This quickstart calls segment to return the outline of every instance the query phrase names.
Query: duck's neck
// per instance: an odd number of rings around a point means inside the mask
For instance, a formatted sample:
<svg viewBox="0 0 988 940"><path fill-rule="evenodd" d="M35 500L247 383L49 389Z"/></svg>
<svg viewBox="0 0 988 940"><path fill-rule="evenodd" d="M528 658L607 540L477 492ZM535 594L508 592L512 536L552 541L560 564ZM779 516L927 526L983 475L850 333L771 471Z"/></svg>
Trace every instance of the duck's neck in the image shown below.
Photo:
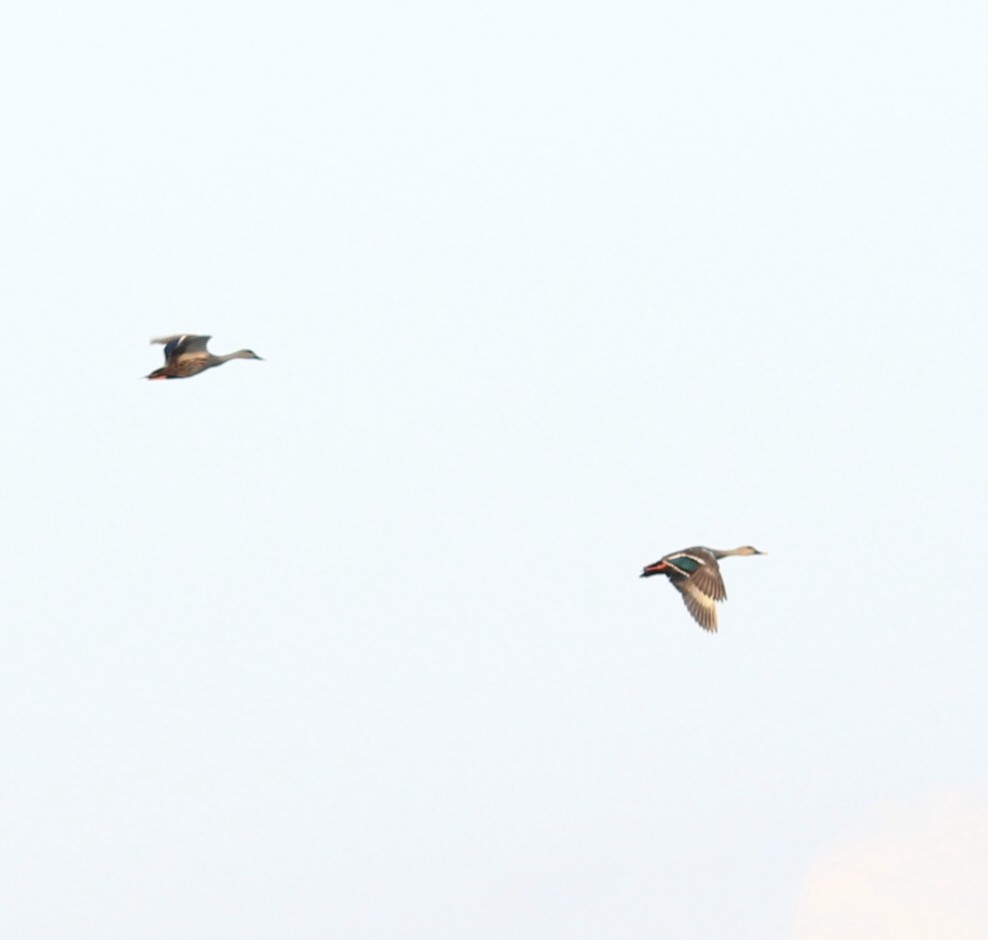
<svg viewBox="0 0 988 940"><path fill-rule="evenodd" d="M713 553L717 559L726 557L742 555L748 555L752 553L750 549L746 546L740 547L728 550L713 550Z"/></svg>

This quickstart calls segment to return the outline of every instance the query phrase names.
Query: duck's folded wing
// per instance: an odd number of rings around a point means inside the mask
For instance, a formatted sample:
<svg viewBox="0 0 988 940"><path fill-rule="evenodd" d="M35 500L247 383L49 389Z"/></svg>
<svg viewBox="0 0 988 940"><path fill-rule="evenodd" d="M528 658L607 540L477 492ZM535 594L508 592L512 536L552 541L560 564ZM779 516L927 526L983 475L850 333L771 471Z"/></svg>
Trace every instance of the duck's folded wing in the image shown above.
<svg viewBox="0 0 988 940"><path fill-rule="evenodd" d="M202 335L186 334L176 334L169 336L156 338L151 340L152 344L164 344L166 358L185 355L198 356L209 355L206 346L211 337Z"/></svg>
<svg viewBox="0 0 988 940"><path fill-rule="evenodd" d="M675 587L680 591L686 606L690 613L699 625L708 631L717 632L717 613L716 604L713 599L700 590L691 580L673 581Z"/></svg>

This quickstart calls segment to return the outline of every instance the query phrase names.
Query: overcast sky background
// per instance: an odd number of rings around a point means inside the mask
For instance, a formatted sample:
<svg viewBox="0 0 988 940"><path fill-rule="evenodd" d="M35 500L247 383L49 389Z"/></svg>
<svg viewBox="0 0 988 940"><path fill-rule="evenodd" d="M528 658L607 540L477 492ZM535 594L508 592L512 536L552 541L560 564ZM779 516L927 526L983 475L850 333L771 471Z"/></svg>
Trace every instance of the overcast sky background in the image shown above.
<svg viewBox="0 0 988 940"><path fill-rule="evenodd" d="M958 937L984 923L983 901L895 866L932 838L945 859L988 866L987 637L984 592L988 102L981 4L673 4L197 3L13 3L0 14L3 365L0 479L0 933L19 940L213 938L672 938L676 940L874 940L885 935L854 912L897 910L897 891L925 912L893 927L896 939ZM699 630L668 583L636 575L663 553L697 543L726 548L751 542L768 555L727 560L720 634ZM248 346L262 356L179 382L140 382L162 359L149 337L183 331L212 334L215 353ZM883 873L848 901L857 851Z"/></svg>

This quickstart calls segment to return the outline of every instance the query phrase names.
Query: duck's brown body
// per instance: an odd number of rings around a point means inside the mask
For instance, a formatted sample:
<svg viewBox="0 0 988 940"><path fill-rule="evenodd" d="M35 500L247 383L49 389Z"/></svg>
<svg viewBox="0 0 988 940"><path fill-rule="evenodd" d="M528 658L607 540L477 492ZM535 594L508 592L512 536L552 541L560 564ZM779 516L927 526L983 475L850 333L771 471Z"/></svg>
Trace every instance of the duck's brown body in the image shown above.
<svg viewBox="0 0 988 940"><path fill-rule="evenodd" d="M718 560L727 556L765 554L749 545L730 550L720 550L697 546L669 554L643 569L641 577L664 574L681 594L688 610L699 625L710 632L717 632L717 603L726 599L726 591L720 572Z"/></svg>
<svg viewBox="0 0 988 940"><path fill-rule="evenodd" d="M229 354L218 356L211 354L206 347L210 337L190 334L179 334L151 340L152 344L164 344L165 365L146 376L149 380L182 378L190 377L235 358L254 359L262 359L250 350L242 349Z"/></svg>

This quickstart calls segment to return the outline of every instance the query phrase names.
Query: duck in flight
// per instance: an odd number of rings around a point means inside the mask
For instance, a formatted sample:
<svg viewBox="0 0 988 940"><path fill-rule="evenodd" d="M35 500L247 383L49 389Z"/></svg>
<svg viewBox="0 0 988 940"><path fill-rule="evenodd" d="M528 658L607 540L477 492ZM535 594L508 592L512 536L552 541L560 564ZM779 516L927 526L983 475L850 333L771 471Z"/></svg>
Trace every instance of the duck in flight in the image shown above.
<svg viewBox="0 0 988 940"><path fill-rule="evenodd" d="M717 632L717 602L726 600L726 592L717 560L725 557L766 554L749 545L729 550L721 550L698 546L668 554L652 564L645 567L640 576L645 577L664 574L681 594L688 610L699 625L710 632Z"/></svg>
<svg viewBox="0 0 988 940"><path fill-rule="evenodd" d="M262 359L249 349L242 349L228 354L217 356L209 352L206 347L211 337L191 334L179 334L150 340L154 344L164 344L165 365L146 376L149 380L184 378L196 375L208 369L222 364L232 359Z"/></svg>

